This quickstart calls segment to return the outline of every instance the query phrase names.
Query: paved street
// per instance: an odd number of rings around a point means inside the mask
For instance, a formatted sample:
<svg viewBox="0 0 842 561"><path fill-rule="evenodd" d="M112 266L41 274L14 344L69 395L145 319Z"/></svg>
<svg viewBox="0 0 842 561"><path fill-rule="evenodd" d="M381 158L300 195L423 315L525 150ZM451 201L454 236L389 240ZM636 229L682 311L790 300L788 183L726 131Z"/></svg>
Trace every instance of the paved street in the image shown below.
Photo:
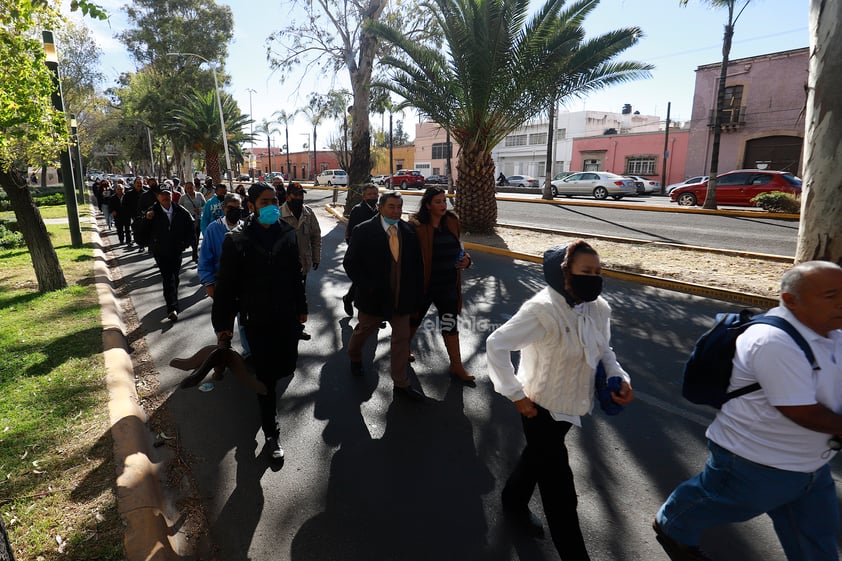
<svg viewBox="0 0 842 561"><path fill-rule="evenodd" d="M341 267L344 228L319 209L324 239L322 266L308 276L311 341L301 342L299 367L294 377L282 383L279 410L286 461L281 468L270 466L262 444L255 397L229 376L210 391L175 390L166 403L177 425L182 451L189 457L210 523L210 538L224 561L314 560L385 561L558 560L550 540L536 541L511 534L500 513L499 492L523 444L518 414L509 401L494 393L487 375L484 348L485 337L543 285L540 267L502 257L474 254L475 266L465 274L462 343L467 368L479 377L476 389L450 383L444 346L432 328L418 332L414 373L429 400L422 404L392 399L388 368L388 328L379 333L380 345L369 348L365 378L351 377L345 347L355 321L344 317L340 298L349 284ZM597 412L567 437L579 495L583 530L593 560L667 560L649 527L656 509L675 485L701 468L705 458L704 428L713 416L711 409L691 406L680 397L680 369L693 342L715 311L733 309L730 304L607 279L605 296L614 308L614 348L632 377L639 399L618 417L609 418ZM151 257L117 248L113 251L127 283L164 391L170 391L186 374L168 366L169 361L215 341L209 319L210 305L189 261L182 274L180 320L172 326L167 320L156 269ZM784 561L767 518L707 533L703 546L720 561ZM532 509L542 517L537 496ZM833 475L841 476L838 459ZM113 232L104 239L116 243Z"/></svg>

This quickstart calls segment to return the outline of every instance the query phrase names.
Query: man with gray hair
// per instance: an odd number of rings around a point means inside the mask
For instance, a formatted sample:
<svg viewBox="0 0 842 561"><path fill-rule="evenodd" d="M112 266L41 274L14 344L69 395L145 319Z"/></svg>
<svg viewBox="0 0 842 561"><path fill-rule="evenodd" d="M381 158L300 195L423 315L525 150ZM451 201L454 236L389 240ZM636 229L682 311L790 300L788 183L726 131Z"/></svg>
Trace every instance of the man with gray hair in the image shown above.
<svg viewBox="0 0 842 561"><path fill-rule="evenodd" d="M729 392L758 382L760 390L727 400L706 432L710 454L703 472L676 488L658 512L654 524L657 539L672 560L711 560L699 547L700 535L706 528L748 520L765 513L770 516L788 561L839 560L836 542L840 521L837 497L828 463L842 446L842 269L836 264L824 261L810 261L796 265L782 276L780 304L766 314L786 319L807 342L814 356L813 365L791 336L775 326L760 324L750 326L737 339Z"/></svg>

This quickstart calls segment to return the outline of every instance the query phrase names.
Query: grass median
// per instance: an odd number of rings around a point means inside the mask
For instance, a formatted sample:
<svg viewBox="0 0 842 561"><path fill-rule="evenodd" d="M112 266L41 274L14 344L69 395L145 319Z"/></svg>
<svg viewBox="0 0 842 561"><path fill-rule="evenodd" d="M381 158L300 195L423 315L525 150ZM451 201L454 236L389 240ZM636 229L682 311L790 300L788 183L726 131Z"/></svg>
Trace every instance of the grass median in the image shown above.
<svg viewBox="0 0 842 561"><path fill-rule="evenodd" d="M67 224L46 225L63 268L68 288L45 294L39 294L27 248L0 251L0 432L0 507L15 554L19 559L51 561L60 559L99 560L123 559L122 529L114 495L115 475L105 386L99 306L93 279L93 261L89 221L82 219L84 248L72 249ZM65 217L64 207L44 207L40 210L45 218Z"/></svg>

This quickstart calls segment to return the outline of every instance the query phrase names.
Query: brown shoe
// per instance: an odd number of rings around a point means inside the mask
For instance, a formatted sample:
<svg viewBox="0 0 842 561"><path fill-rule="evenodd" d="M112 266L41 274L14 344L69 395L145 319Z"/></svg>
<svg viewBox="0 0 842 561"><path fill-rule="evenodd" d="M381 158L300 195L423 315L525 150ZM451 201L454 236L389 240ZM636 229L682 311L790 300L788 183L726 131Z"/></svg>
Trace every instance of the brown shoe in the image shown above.
<svg viewBox="0 0 842 561"><path fill-rule="evenodd" d="M653 530L655 531L657 540L672 561L714 561L709 557L697 546L692 546L678 542L664 533L656 518L653 522Z"/></svg>

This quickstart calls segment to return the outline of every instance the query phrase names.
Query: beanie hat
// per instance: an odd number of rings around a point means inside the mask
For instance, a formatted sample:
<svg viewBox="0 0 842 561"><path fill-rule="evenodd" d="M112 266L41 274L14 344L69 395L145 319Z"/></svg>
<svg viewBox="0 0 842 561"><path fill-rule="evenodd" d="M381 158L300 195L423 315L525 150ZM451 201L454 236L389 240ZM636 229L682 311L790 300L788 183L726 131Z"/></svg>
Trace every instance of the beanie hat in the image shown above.
<svg viewBox="0 0 842 561"><path fill-rule="evenodd" d="M561 246L554 246L545 251L543 257L543 267L544 277L548 285L557 292L564 293L564 286L565 282L564 273L561 267L566 255L567 245Z"/></svg>

